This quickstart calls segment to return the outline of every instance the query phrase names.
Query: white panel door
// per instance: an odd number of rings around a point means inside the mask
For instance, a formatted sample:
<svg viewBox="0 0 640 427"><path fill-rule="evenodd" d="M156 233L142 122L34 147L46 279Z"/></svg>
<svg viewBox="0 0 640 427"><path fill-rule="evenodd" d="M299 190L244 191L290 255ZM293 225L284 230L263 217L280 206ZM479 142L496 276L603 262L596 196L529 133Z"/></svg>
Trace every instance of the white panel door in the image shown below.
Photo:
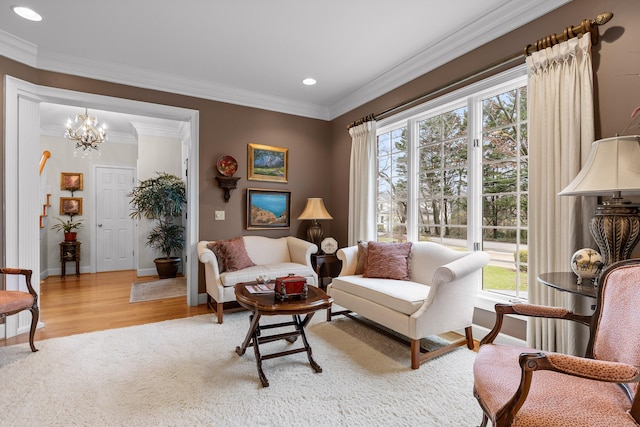
<svg viewBox="0 0 640 427"><path fill-rule="evenodd" d="M97 272L135 269L134 246L134 221L129 216L130 207L129 202L129 196L134 184L134 170L129 168L96 167L96 224L97 228L96 241Z"/></svg>

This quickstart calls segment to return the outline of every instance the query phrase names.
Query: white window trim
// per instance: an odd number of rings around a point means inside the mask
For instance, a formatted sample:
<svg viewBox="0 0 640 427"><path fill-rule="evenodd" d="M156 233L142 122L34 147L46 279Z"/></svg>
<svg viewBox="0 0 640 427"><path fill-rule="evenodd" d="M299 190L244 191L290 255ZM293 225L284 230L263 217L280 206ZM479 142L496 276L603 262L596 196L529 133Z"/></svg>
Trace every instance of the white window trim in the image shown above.
<svg viewBox="0 0 640 427"><path fill-rule="evenodd" d="M467 115L476 117L474 129L469 129L467 144L471 149L474 140L482 131L481 111L475 107L480 99L485 98L491 94L505 92L526 85L528 73L526 63L482 80L391 116L378 121L378 134L392 131L407 126L408 138L416 131L418 121L437 115L464 105L469 106ZM476 307L488 311L495 311L495 303L507 303L521 300L509 296L482 290L479 283L476 301ZM469 180L475 182L481 181L482 163L480 150L469 149ZM407 152L407 179L415 182L408 183L412 191L408 196L415 200L417 198L416 171L418 164L412 149ZM482 230L472 227L467 229L467 240L468 250L473 250L473 243L481 241ZM477 203L469 213L469 223L476 223L482 216L482 203ZM481 190L480 186L473 185L469 187L468 198L479 198ZM414 224L417 213L417 207L415 203L407 213L407 222ZM417 241L417 230L413 227L407 227L407 241Z"/></svg>

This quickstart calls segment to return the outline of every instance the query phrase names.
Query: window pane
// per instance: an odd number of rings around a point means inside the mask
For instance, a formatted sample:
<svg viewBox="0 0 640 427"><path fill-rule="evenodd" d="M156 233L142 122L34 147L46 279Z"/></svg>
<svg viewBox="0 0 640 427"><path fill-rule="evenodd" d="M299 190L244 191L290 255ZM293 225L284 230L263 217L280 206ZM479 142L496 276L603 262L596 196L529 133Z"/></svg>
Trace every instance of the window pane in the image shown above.
<svg viewBox="0 0 640 427"><path fill-rule="evenodd" d="M378 156L385 156L389 154L391 150L390 149L390 135L389 133L386 133L378 135L377 141L378 141L377 145L378 149Z"/></svg>
<svg viewBox="0 0 640 427"><path fill-rule="evenodd" d="M442 166L442 149L440 144L430 144L420 148L419 153L420 170L431 170L440 169Z"/></svg>
<svg viewBox="0 0 640 427"><path fill-rule="evenodd" d="M419 122L419 128L420 144L424 144L433 142L438 141L442 139L442 135L440 119L439 117L434 117Z"/></svg>
<svg viewBox="0 0 640 427"><path fill-rule="evenodd" d="M484 100L483 101L483 128L484 130L496 128L514 122L516 115L516 98L517 90L506 92Z"/></svg>

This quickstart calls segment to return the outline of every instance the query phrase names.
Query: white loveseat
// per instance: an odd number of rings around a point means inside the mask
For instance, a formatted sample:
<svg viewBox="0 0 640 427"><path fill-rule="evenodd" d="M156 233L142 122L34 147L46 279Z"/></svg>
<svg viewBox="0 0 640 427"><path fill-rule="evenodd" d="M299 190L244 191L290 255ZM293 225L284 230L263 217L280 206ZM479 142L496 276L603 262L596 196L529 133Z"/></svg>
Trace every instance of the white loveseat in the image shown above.
<svg viewBox="0 0 640 427"><path fill-rule="evenodd" d="M334 300L334 304L347 310L328 314L328 321L332 315L343 314L353 317L353 312L408 338L411 343L411 368L418 369L421 363L466 343L469 349L474 348L471 328L477 287L481 277L481 270L490 261L487 253L457 251L433 242L418 242L412 244L408 263L410 280L400 280L365 277L361 274L355 274L358 261L358 245L338 250L337 255L342 262L341 272L328 287L327 292ZM420 339L430 336L464 329L466 337L438 350L423 353L420 348Z"/></svg>
<svg viewBox="0 0 640 427"><path fill-rule="evenodd" d="M292 274L306 277L308 284L317 285L318 277L311 264L311 254L315 253L318 249L316 245L298 238L290 236L279 238L271 238L259 236L243 236L244 246L249 257L255 265L234 271L220 271L218 260L214 252L209 247L210 241L199 241L197 249L199 259L204 265L206 288L210 306L216 311L218 323L223 323L223 303L235 301L234 287L237 283L253 281L260 275L267 275L271 278L283 277Z"/></svg>

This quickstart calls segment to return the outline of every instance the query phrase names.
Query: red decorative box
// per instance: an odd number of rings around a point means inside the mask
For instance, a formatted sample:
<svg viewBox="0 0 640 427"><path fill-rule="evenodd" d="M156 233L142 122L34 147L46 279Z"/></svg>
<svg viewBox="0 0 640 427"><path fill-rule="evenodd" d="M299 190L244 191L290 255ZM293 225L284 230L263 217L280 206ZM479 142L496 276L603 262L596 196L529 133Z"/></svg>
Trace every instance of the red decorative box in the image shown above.
<svg viewBox="0 0 640 427"><path fill-rule="evenodd" d="M297 276L290 274L285 277L276 278L275 291L275 295L278 299L283 300L294 297L299 298L306 298L307 294L307 283L305 277Z"/></svg>

